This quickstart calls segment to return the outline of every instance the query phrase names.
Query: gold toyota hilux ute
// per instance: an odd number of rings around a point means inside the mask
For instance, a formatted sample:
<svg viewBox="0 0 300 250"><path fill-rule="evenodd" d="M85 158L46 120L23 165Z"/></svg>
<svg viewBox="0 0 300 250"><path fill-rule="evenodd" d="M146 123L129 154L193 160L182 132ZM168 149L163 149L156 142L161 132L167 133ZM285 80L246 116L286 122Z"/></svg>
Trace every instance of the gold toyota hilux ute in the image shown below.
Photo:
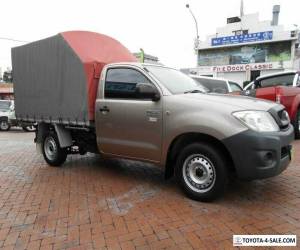
<svg viewBox="0 0 300 250"><path fill-rule="evenodd" d="M69 154L84 154L88 152L100 154L106 157L116 157L153 163L165 170L166 177L176 176L178 182L187 195L194 199L204 201L213 200L224 192L229 175L242 180L250 180L266 178L278 175L287 168L291 160L291 143L295 134L283 105L247 97L207 93L206 88L200 85L191 78L177 70L163 66L137 63L129 51L113 39L100 34L85 32L66 32L53 37L12 49L12 59L15 89L15 102L16 116L20 121L38 123L35 141L39 147L47 163L52 166L61 166ZM109 51L103 51L103 40L110 44Z"/></svg>

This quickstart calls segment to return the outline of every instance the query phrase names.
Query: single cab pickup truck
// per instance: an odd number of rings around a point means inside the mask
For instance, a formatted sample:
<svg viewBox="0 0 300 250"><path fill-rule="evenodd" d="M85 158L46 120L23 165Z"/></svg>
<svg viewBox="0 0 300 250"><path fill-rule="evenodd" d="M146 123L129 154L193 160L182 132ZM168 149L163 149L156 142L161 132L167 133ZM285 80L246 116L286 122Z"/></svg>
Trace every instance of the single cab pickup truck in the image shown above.
<svg viewBox="0 0 300 250"><path fill-rule="evenodd" d="M287 71L273 74L270 74L258 77L255 81L247 85L242 93L242 95L250 96L258 98L270 100L282 104L288 112L292 124L293 124L295 132L295 136L298 140L300 137L300 73L296 71Z"/></svg>
<svg viewBox="0 0 300 250"><path fill-rule="evenodd" d="M12 49L12 59L15 88L15 101L17 118L22 121L38 122L35 141L40 147L45 160L50 166L61 166L65 161L68 154L84 154L88 152L100 154L106 157L116 157L153 163L165 170L165 177L175 176L187 195L196 200L206 201L214 199L223 193L230 174L242 180L252 180L276 176L286 169L291 159L291 142L293 138L293 128L290 124L287 113L282 105L267 101L259 101L253 98L216 94L209 94L190 77L174 69L162 66L138 63L131 53L122 45L114 39L97 33L75 31L77 32L65 32L49 38Z"/></svg>

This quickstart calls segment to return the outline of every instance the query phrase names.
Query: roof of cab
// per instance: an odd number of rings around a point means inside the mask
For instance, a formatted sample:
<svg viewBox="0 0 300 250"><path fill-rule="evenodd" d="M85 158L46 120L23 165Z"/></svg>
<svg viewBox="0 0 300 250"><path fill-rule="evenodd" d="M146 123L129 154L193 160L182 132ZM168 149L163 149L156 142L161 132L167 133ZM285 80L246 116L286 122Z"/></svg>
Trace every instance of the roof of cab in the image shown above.
<svg viewBox="0 0 300 250"><path fill-rule="evenodd" d="M288 70L290 71L285 71L281 72L268 74L257 77L256 80L260 80L265 78L269 78L270 77L283 75L290 74L294 74L299 73L299 71L293 70Z"/></svg>

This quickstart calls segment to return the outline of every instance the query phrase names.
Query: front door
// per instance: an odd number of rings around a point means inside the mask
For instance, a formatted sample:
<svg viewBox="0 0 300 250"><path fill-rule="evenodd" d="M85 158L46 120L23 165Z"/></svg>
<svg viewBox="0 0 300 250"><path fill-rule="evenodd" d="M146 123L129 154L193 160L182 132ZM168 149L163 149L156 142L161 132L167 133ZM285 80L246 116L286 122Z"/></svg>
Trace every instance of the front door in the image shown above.
<svg viewBox="0 0 300 250"><path fill-rule="evenodd" d="M135 87L137 83L151 83L149 79L144 74L138 70L133 68L118 67L116 68L108 68L106 76L104 90L104 97L96 100L96 111L98 142L98 147L102 153L138 159L146 159L156 162L160 161L161 154L162 132L162 100L156 102L149 100L136 98Z"/></svg>

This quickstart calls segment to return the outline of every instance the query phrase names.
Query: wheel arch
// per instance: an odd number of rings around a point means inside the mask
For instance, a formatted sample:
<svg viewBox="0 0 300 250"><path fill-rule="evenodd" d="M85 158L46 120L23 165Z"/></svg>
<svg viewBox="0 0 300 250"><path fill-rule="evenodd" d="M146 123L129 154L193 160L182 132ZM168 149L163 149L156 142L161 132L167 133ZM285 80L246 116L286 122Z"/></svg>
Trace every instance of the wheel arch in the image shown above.
<svg viewBox="0 0 300 250"><path fill-rule="evenodd" d="M210 135L201 133L191 132L190 133L186 133L179 135L175 138L173 140L169 146L168 149L166 162L165 167L165 178L167 179L173 176L175 167L176 160L179 154L181 149L188 145L192 143L199 142L205 142L209 144L215 146L218 151L222 152L227 162L228 169L229 171L234 173L235 172L235 168L233 160L231 155L229 151L226 147L221 141L214 137Z"/></svg>
<svg viewBox="0 0 300 250"><path fill-rule="evenodd" d="M9 120L7 116L0 116L0 121L4 120L5 121L9 122Z"/></svg>
<svg viewBox="0 0 300 250"><path fill-rule="evenodd" d="M64 128L64 126L58 124L54 124L40 123L38 125L36 140L37 143L42 143L44 136L51 131L55 131L55 132L57 135L59 143L62 148L64 148L68 147L72 145L72 139L71 134L69 130Z"/></svg>

